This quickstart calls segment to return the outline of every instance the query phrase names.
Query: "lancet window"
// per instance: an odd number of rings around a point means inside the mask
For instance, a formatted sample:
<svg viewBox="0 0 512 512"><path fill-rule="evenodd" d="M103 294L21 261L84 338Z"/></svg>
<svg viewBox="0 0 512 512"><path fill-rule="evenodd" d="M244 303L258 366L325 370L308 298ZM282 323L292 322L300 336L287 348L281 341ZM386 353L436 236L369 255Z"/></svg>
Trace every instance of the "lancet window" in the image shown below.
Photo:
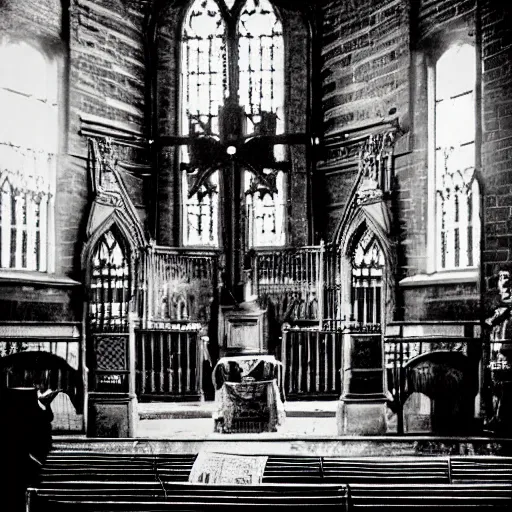
<svg viewBox="0 0 512 512"><path fill-rule="evenodd" d="M430 138L431 142L431 175L435 185L435 270L454 270L478 266L480 233L479 212L479 188L475 172L475 145L476 123L475 115L476 63L475 47L470 43L452 45L438 58L430 69L431 126Z"/></svg>
<svg viewBox="0 0 512 512"><path fill-rule="evenodd" d="M22 41L6 39L0 40L0 110L2 114L0 125L0 267L18 270L53 271L53 217L55 190L56 156L58 145L58 76L57 63L34 45Z"/></svg>
<svg viewBox="0 0 512 512"><path fill-rule="evenodd" d="M222 222L219 218L222 183L221 172L243 172L244 195L240 199L245 201L247 239L251 246L282 245L284 238L284 180L283 172L267 167L269 163L286 160L286 146L275 144L253 148L251 158L244 158L242 144L255 135L279 135L285 132L284 101L284 44L282 26L274 8L268 0L237 0L230 2L219 0L197 0L191 3L183 22L181 48L181 100L180 135L194 138L195 144L181 146L183 223L183 245L219 246L219 230ZM230 161L226 157L226 147L230 144L228 155L236 155L239 169L230 169ZM217 146L211 144L212 139L220 142ZM270 180L277 188L269 187ZM208 137L208 144L201 144Z"/></svg>

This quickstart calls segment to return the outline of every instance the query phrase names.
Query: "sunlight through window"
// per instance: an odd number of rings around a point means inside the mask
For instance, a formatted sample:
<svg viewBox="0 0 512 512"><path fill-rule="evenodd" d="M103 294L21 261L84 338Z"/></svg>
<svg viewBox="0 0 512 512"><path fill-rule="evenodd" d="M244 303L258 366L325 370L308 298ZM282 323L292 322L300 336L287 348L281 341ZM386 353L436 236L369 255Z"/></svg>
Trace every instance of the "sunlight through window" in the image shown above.
<svg viewBox="0 0 512 512"><path fill-rule="evenodd" d="M52 226L49 225L52 214L55 191L55 175L58 129L58 107L57 103L58 83L57 63L48 59L40 50L24 42L13 42L5 40L0 45L0 109L2 116L0 127L0 231L0 263L3 268L44 271L50 268L48 253L50 246Z"/></svg>

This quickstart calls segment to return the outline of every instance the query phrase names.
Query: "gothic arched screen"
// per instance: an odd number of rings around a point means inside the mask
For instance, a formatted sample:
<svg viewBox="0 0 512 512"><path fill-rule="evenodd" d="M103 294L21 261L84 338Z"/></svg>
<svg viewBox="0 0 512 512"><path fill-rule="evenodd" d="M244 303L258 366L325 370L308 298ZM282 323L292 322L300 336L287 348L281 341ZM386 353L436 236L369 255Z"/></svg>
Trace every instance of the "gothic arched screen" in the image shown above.
<svg viewBox="0 0 512 512"><path fill-rule="evenodd" d="M129 264L126 251L119 241L119 237L114 230L108 230L99 240L93 253L90 285L89 326L93 332L127 332L128 320L128 308L130 297L129 272Z"/></svg>
<svg viewBox="0 0 512 512"><path fill-rule="evenodd" d="M230 151L236 152L243 140L258 135L277 135L285 133L284 98L284 43L282 25L272 4L267 0L196 0L189 6L182 28L181 55L180 136L194 137L197 142L206 136L232 145ZM218 246L220 205L222 181L219 173L229 170L224 148L214 151L198 143L194 146L181 146L182 175L182 238L184 245ZM261 165L257 173L249 166L242 163L244 195L239 199L245 203L247 241L249 246L284 245L284 181L283 171ZM264 162L286 161L284 145L267 145Z"/></svg>

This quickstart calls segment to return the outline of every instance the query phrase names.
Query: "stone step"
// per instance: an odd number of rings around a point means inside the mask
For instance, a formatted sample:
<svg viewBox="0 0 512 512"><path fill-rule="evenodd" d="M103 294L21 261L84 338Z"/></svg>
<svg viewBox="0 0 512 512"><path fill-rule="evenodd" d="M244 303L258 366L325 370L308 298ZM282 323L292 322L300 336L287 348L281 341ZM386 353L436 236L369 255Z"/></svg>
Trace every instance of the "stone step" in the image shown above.
<svg viewBox="0 0 512 512"><path fill-rule="evenodd" d="M148 454L167 453L196 454L203 450L227 453L262 455L329 456L400 457L411 456L472 455L512 455L512 438L459 437L406 436L284 436L276 433L248 434L220 434L212 433L202 439L184 435L175 435L167 439L134 438L130 439L107 439L87 438L83 436L54 436L52 451L91 451L121 453L144 453Z"/></svg>

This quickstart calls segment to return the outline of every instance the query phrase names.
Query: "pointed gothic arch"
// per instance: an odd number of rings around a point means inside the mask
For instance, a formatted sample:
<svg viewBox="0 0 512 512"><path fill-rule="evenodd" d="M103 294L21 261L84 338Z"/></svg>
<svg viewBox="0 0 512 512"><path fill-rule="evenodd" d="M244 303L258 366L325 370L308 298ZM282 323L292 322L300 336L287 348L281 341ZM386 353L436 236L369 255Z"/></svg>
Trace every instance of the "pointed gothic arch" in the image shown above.
<svg viewBox="0 0 512 512"><path fill-rule="evenodd" d="M380 320L379 324L383 325L392 318L395 296L393 276L396 265L396 257L390 237L390 219L386 216L387 212L385 205L381 209L381 202L368 205L358 203L355 191L349 200L343 216L339 223L329 249L330 253L328 257L332 259L330 266L335 275L328 275L326 280L327 292L327 304L326 319L331 321L333 329L341 321L350 320L354 308L353 299L353 291L354 269L352 264L353 253L361 239L366 237L370 240L374 240L381 253L383 266L380 278L380 292L375 292L379 297L381 305L380 313L376 312Z"/></svg>
<svg viewBox="0 0 512 512"><path fill-rule="evenodd" d="M91 256L87 266L88 274L87 286L89 294L87 322L89 330L97 332L125 332L128 328L128 313L133 290L133 277L134 277L132 252L126 238L114 222L96 240L96 245L92 246Z"/></svg>
<svg viewBox="0 0 512 512"><path fill-rule="evenodd" d="M91 235L86 243L82 252L81 260L81 264L85 277L85 282L87 286L90 282L90 267L93 256L99 242L105 234L111 231L117 232L119 240L126 252L129 262L131 271L130 282L135 283L134 274L140 248L145 245L144 239L139 240L135 230L131 229L127 220L120 210L114 209L111 213L95 230Z"/></svg>

